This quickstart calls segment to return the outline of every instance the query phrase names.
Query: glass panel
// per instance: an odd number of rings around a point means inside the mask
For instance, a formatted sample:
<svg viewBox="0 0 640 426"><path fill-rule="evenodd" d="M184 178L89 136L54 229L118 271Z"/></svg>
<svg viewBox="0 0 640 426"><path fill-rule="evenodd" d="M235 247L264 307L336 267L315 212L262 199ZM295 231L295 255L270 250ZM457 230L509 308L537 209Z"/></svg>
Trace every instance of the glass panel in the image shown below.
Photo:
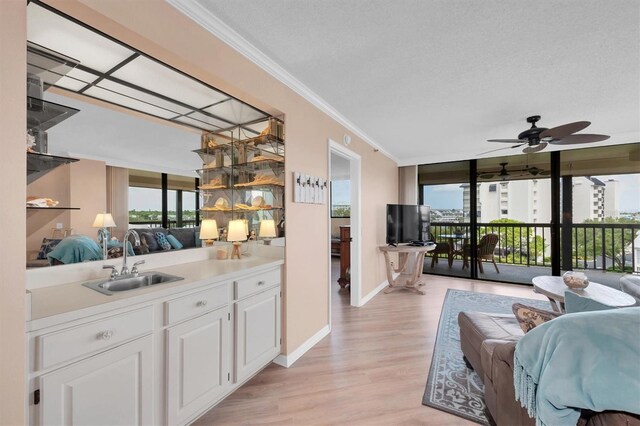
<svg viewBox="0 0 640 426"><path fill-rule="evenodd" d="M192 227L196 226L196 200L197 194L192 191L183 191L182 194L183 199L182 202L182 215L183 227Z"/></svg>
<svg viewBox="0 0 640 426"><path fill-rule="evenodd" d="M67 77L62 77L56 82L55 86L59 87L76 92L87 86L87 83L79 80Z"/></svg>
<svg viewBox="0 0 640 426"><path fill-rule="evenodd" d="M122 95L94 86L83 92L87 95L123 106L131 109L150 114L163 118L170 118L176 115L175 113Z"/></svg>
<svg viewBox="0 0 640 426"><path fill-rule="evenodd" d="M185 76L173 70L150 59L143 57L138 57L112 74L113 76L147 89L152 90L163 95L199 109L217 102L227 99L229 97L219 92L209 88L193 79Z"/></svg>
<svg viewBox="0 0 640 426"><path fill-rule="evenodd" d="M224 121L213 118L200 112L197 111L187 115L190 117L209 124L216 127L220 129L228 128L232 124Z"/></svg>
<svg viewBox="0 0 640 426"><path fill-rule="evenodd" d="M76 68L74 68L67 73L66 76L69 77L88 83L92 83L94 81L98 78L98 76L91 73L80 70Z"/></svg>
<svg viewBox="0 0 640 426"><path fill-rule="evenodd" d="M464 277L470 277L469 258L470 229L469 214L470 201L469 194L469 161L455 162L425 165L418 166L418 180L421 193L422 204L431 206L431 239L437 243L436 249L426 257L423 272L446 275Z"/></svg>
<svg viewBox="0 0 640 426"><path fill-rule="evenodd" d="M565 259L564 266L570 264L572 269L583 271L592 282L617 286L622 275L632 272L640 272L640 198L637 191L640 186L640 146L636 144L620 145L564 151L561 155L561 174L571 181L572 193L570 259Z"/></svg>
<svg viewBox="0 0 640 426"><path fill-rule="evenodd" d="M206 108L204 110L224 119L236 123L246 123L266 117L264 114L245 104L233 99L229 99L228 101Z"/></svg>
<svg viewBox="0 0 640 426"><path fill-rule="evenodd" d="M350 188L350 180L332 180L330 185L331 189L331 218L350 218L350 199L351 195Z"/></svg>
<svg viewBox="0 0 640 426"><path fill-rule="evenodd" d="M551 275L550 247L551 243L551 198L550 153L527 154L478 160L477 232L479 244L485 235L495 234L499 238L493 254L499 273L492 264L483 261L484 272L479 272L480 278L527 284L531 284L532 278L538 275Z"/></svg>
<svg viewBox="0 0 640 426"><path fill-rule="evenodd" d="M153 188L135 187L129 186L129 193L128 201L129 209L129 225L135 227L161 227L162 221L162 193L160 188Z"/></svg>
<svg viewBox="0 0 640 426"><path fill-rule="evenodd" d="M58 15L47 10L33 3L29 3L27 7L27 39L31 41L78 60L82 64L98 71L105 72L135 53L127 48Z"/></svg>
<svg viewBox="0 0 640 426"><path fill-rule="evenodd" d="M175 112L176 115L189 113L191 111L172 102L169 102L162 99L112 81L107 79L105 79L98 84L98 86L111 91L122 94L135 99Z"/></svg>
<svg viewBox="0 0 640 426"><path fill-rule="evenodd" d="M220 130L219 128L208 124L198 120L196 120L187 116L180 116L182 117L177 117L172 121L176 121L205 130L213 131Z"/></svg>

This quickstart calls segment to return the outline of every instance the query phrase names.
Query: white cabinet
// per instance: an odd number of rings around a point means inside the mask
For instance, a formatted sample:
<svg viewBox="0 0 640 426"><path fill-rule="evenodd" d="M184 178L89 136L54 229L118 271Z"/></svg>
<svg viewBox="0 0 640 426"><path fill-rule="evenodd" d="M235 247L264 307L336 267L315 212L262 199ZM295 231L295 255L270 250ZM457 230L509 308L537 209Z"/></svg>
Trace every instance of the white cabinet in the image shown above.
<svg viewBox="0 0 640 426"><path fill-rule="evenodd" d="M235 303L236 331L236 363L235 378L237 382L242 382L274 359L280 352L280 286L254 295Z"/></svg>
<svg viewBox="0 0 640 426"><path fill-rule="evenodd" d="M167 407L167 423L171 425L184 424L203 409L210 406L224 394L229 385L229 356L230 352L229 331L230 316L228 307L225 307L167 329L167 385L166 389Z"/></svg>
<svg viewBox="0 0 640 426"><path fill-rule="evenodd" d="M43 375L39 378L40 388L40 398L39 423L43 425L140 425L153 423L152 414L153 395L152 358L153 349L151 336L146 336L84 360L76 362L65 367Z"/></svg>

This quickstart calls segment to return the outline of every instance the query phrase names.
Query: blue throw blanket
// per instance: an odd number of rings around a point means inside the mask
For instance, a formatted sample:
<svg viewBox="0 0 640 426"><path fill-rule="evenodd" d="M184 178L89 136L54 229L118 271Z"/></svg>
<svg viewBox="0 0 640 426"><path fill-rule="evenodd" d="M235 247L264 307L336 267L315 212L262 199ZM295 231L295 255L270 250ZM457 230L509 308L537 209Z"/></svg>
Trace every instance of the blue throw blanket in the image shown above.
<svg viewBox="0 0 640 426"><path fill-rule="evenodd" d="M640 306L621 309L567 314L539 326L527 333L517 344L514 359L514 382L516 397L536 421L536 426L547 426L576 425L582 408L595 411L614 410L640 414Z"/></svg>
<svg viewBox="0 0 640 426"><path fill-rule="evenodd" d="M72 235L62 240L56 247L56 248L47 255L50 265L53 258L65 264L77 263L79 262L101 260L103 256L101 247L95 241L88 237L83 235Z"/></svg>

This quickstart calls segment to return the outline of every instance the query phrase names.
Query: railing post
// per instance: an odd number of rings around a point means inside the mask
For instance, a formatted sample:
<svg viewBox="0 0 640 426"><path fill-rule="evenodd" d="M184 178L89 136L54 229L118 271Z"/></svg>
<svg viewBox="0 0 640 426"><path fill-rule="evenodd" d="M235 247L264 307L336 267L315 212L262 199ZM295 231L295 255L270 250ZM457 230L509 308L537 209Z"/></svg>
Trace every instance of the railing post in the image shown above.
<svg viewBox="0 0 640 426"><path fill-rule="evenodd" d="M606 272L606 232L605 227L601 228L601 240L602 260L602 268L603 272Z"/></svg>

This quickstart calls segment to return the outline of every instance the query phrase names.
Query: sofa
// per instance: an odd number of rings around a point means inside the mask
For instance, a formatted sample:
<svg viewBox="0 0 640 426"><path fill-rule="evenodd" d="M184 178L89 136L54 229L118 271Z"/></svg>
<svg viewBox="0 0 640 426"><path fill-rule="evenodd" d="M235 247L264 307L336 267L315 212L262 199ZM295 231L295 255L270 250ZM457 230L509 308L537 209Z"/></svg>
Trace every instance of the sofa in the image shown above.
<svg viewBox="0 0 640 426"><path fill-rule="evenodd" d="M199 237L200 227L176 228L165 228L158 227L154 228L129 228L136 232L140 240L140 246L135 246L135 237L132 235L129 236L129 240L134 246L134 250L135 254L145 254L165 251L159 245L155 236L159 232L165 236L172 235L181 245L180 249L185 249L199 247L201 246L201 241Z"/></svg>
<svg viewBox="0 0 640 426"><path fill-rule="evenodd" d="M460 342L466 365L477 372L484 384L484 397L487 416L491 422L499 426L534 426L537 422L529 416L526 409L515 399L514 378L514 354L516 345L524 333L515 315L474 312L460 312L458 319L460 330ZM640 416L624 412L606 411L599 413L583 410L578 424L582 426L598 426L611 425L640 426ZM550 312L547 314L558 315Z"/></svg>

